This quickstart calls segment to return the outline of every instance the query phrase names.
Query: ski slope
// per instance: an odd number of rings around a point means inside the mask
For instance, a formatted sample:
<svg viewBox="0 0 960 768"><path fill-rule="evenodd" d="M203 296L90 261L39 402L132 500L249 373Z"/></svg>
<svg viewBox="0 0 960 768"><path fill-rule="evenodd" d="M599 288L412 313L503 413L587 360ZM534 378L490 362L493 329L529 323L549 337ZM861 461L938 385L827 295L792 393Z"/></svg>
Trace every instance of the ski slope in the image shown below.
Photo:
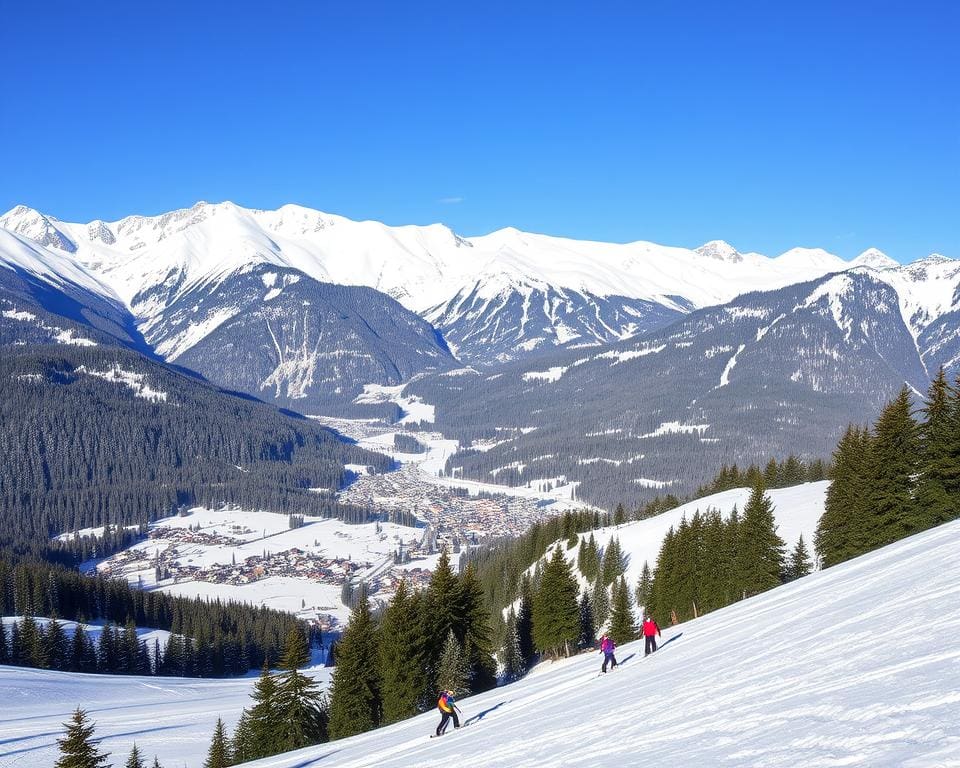
<svg viewBox="0 0 960 768"><path fill-rule="evenodd" d="M588 532L580 536L581 543L593 535L599 547L604 549L613 537L619 540L622 552L629 556L625 576L631 588L637 584L645 561L653 570L664 537L671 527L677 528L684 517L689 521L697 511L705 514L711 510L718 510L725 521L735 505L741 516L751 493L750 488L738 488L710 495L682 505L654 517ZM808 552L813 552L813 539L817 524L824 511L824 504L829 481L818 481L780 489L771 489L766 492L774 506L774 516L778 534L785 542L787 555L795 547L799 537L803 536ZM579 547L564 551L570 561L576 566Z"/></svg>
<svg viewBox="0 0 960 768"><path fill-rule="evenodd" d="M257 768L410 768L442 764L515 768L582 766L621 768L651 761L660 766L843 766L927 768L960 764L960 524L956 521L690 622L663 630L663 650L644 660L641 643L631 643L617 650L623 667L599 678L600 655L592 653L536 668L525 680L459 702L469 727L438 740L427 738L439 719L432 712L367 734L248 764ZM254 679L218 681L90 676L0 667L0 768L48 768L53 762L60 725L78 703L89 709L103 743L121 766L134 739L150 757L156 752L165 768L201 768L217 714L233 726Z"/></svg>
<svg viewBox="0 0 960 768"><path fill-rule="evenodd" d="M954 522L663 632L663 649L645 660L640 641L619 648L622 669L599 678L600 655L593 653L540 667L521 682L460 701L468 728L436 740L427 738L439 718L431 713L380 730L249 764L253 768L411 768L416 766L461 765L510 768L660 766L853 766L918 768L960 765L960 522Z"/></svg>
<svg viewBox="0 0 960 768"><path fill-rule="evenodd" d="M56 740L63 732L62 725L78 705L87 710L96 724L96 737L101 739L101 750L111 753L111 762L115 768L123 765L135 741L149 765L156 754L164 768L201 768L219 715L231 731L244 707L248 706L257 675L224 680L77 674L0 666L0 768L51 768L58 757ZM310 673L326 687L331 670L319 669Z"/></svg>

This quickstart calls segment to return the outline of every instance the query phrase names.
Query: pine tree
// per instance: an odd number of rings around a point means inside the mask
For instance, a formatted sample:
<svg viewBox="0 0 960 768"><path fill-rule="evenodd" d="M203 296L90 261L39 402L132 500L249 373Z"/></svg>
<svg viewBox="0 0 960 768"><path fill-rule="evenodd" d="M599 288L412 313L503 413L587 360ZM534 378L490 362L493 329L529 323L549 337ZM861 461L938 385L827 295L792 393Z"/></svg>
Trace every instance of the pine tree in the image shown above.
<svg viewBox="0 0 960 768"><path fill-rule="evenodd" d="M801 534L796 545L791 554L787 568L786 575L788 581L792 581L807 575L812 572L812 565L802 534Z"/></svg>
<svg viewBox="0 0 960 768"><path fill-rule="evenodd" d="M250 724L250 716L248 710L244 709L235 727L233 735L230 741L229 748L232 759L235 764L240 764L257 758L253 750L253 739Z"/></svg>
<svg viewBox="0 0 960 768"><path fill-rule="evenodd" d="M516 631L519 651L524 673L530 669L536 660L537 653L533 638L532 605L532 598L531 585L528 579L524 578L521 582L520 595L520 602L518 607L516 623Z"/></svg>
<svg viewBox="0 0 960 768"><path fill-rule="evenodd" d="M100 768L105 765L109 755L100 753L92 740L95 725L88 721L86 712L78 707L69 722L64 724L66 731L64 738L58 739L60 756L55 764L55 768Z"/></svg>
<svg viewBox="0 0 960 768"><path fill-rule="evenodd" d="M599 577L594 581L591 594L591 602L593 610L595 627L596 631L600 631L600 629L607 621L609 617L610 606L607 586L604 584L603 579Z"/></svg>
<svg viewBox="0 0 960 768"><path fill-rule="evenodd" d="M626 582L625 577L621 576L618 583L614 586L609 635L616 644L620 645L636 639L636 622L632 607L632 602L629 589Z"/></svg>
<svg viewBox="0 0 960 768"><path fill-rule="evenodd" d="M924 418L919 427L920 459L920 472L917 487L917 524L925 528L934 526L960 517L960 392L948 384L943 367L931 383L922 413Z"/></svg>
<svg viewBox="0 0 960 768"><path fill-rule="evenodd" d="M145 766L139 750L135 742L129 756L125 764L125 768L145 768Z"/></svg>
<svg viewBox="0 0 960 768"><path fill-rule="evenodd" d="M593 648L596 643L596 630L592 606L589 595L584 590L581 594L578 606L579 622L579 633L577 644L579 650Z"/></svg>
<svg viewBox="0 0 960 768"><path fill-rule="evenodd" d="M919 448L917 425L911 414L911 399L908 387L904 386L896 398L883 409L875 425L866 467L867 484L864 495L864 506L866 514L866 547L870 550L880 547L923 529L915 498Z"/></svg>
<svg viewBox="0 0 960 768"><path fill-rule="evenodd" d="M651 606L653 578L648 562L644 561L636 590L636 602L638 609L646 612Z"/></svg>
<svg viewBox="0 0 960 768"><path fill-rule="evenodd" d="M589 539L585 540L578 555L578 568L586 580L592 583L598 576L600 565L600 559L597 544L593 533L591 532Z"/></svg>
<svg viewBox="0 0 960 768"><path fill-rule="evenodd" d="M280 719L277 728L280 751L294 750L326 740L327 715L323 698L315 681L298 671L308 664L310 657L307 639L299 628L292 628L288 634L281 666L285 671L280 677L276 687L276 710ZM361 600L366 602L366 594L362 591Z"/></svg>
<svg viewBox="0 0 960 768"><path fill-rule="evenodd" d="M244 749L248 759L254 759L279 753L280 747L277 726L280 716L276 695L276 682L269 669L268 663L265 659L260 676L251 694L254 703L249 712L248 718L249 740Z"/></svg>
<svg viewBox="0 0 960 768"><path fill-rule="evenodd" d="M740 540L743 561L744 589L748 595L756 594L781 584L784 567L784 541L777 535L773 511L773 506L762 485L758 485L753 488L739 527Z"/></svg>
<svg viewBox="0 0 960 768"><path fill-rule="evenodd" d="M867 480L867 463L870 450L871 437L868 431L850 425L843 435L833 455L830 473L831 484L828 488L825 501L825 510L818 523L814 544L823 567L828 567L856 556L867 551L866 538L867 522L864 502Z"/></svg>
<svg viewBox="0 0 960 768"><path fill-rule="evenodd" d="M553 555L545 567L539 588L534 596L533 605L533 635L535 644L538 650L557 656L561 653L568 656L571 644L576 642L579 633L578 586L561 547L555 547Z"/></svg>
<svg viewBox="0 0 960 768"><path fill-rule="evenodd" d="M155 756L154 761L151 767L152 768L162 768L162 767L156 755Z"/></svg>
<svg viewBox="0 0 960 768"><path fill-rule="evenodd" d="M337 664L333 676L329 708L329 735L331 739L338 739L373 729L381 723L382 703L377 659L378 654L374 623L369 608L366 590L361 588L354 611L338 646Z"/></svg>
<svg viewBox="0 0 960 768"><path fill-rule="evenodd" d="M453 628L462 646L464 657L469 669L469 691L475 694L496 686L496 665L492 655L493 647L489 615L485 606L483 587L477 578L473 564L468 564L461 574L458 583L456 614L457 626Z"/></svg>
<svg viewBox="0 0 960 768"><path fill-rule="evenodd" d="M10 664L10 652L7 640L5 626L2 620L2 614L0 614L0 664ZM2 598L0 598L0 604L2 604Z"/></svg>
<svg viewBox="0 0 960 768"><path fill-rule="evenodd" d="M228 741L225 734L225 729L222 719L218 717L217 723L210 747L203 768L227 768L231 765Z"/></svg>
<svg viewBox="0 0 960 768"><path fill-rule="evenodd" d="M66 670L69 666L69 654L67 637L62 624L54 617L48 624L43 640L44 646L43 655L49 668L57 670Z"/></svg>
<svg viewBox="0 0 960 768"><path fill-rule="evenodd" d="M601 566L603 585L608 586L614 583L616 579L623 575L625 571L626 565L618 539L612 536L604 552L602 567Z"/></svg>
<svg viewBox="0 0 960 768"><path fill-rule="evenodd" d="M426 649L416 601L411 598L405 581L401 581L392 600L383 614L379 634L379 660L382 677L383 723L388 724L416 715L428 684L424 673L426 662Z"/></svg>
<svg viewBox="0 0 960 768"><path fill-rule="evenodd" d="M469 690L470 672L469 665L462 648L452 629L447 636L437 673L436 681L438 690L451 690L457 695L461 695Z"/></svg>
<svg viewBox="0 0 960 768"><path fill-rule="evenodd" d="M501 654L501 659L503 671L503 679L505 683L513 682L521 678L525 672L523 661L521 657L517 629L517 617L512 608L508 616L504 644Z"/></svg>

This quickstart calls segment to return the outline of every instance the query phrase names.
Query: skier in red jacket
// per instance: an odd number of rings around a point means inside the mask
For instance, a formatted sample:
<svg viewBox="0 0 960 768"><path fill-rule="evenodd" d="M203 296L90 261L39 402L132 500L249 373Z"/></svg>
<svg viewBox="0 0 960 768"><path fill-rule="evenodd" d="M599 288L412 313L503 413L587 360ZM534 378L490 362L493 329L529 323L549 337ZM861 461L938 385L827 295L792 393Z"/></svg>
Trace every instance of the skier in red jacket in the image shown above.
<svg viewBox="0 0 960 768"><path fill-rule="evenodd" d="M645 616L642 627L645 640L645 656L657 650L656 636L661 636L660 628L652 616Z"/></svg>

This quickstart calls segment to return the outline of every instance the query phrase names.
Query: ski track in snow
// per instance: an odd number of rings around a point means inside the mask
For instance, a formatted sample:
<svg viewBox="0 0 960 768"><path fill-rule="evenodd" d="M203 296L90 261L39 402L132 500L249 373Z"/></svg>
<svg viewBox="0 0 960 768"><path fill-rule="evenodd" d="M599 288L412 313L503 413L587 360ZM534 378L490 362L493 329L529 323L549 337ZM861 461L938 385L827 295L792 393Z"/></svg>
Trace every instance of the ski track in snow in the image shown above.
<svg viewBox="0 0 960 768"><path fill-rule="evenodd" d="M659 766L717 766L923 768L960 765L960 587L960 522L954 522L679 626L664 628L661 651L644 659L641 641L618 648L621 669L599 678L600 654L590 653L535 668L523 681L459 701L468 729L430 740L439 717L432 712L356 737L250 763L251 768L412 768L445 764L508 768L571 767L621 768L647 762L647 750ZM201 766L217 714L233 725L254 678L224 681L100 677L0 667L0 698L9 705L0 713L0 767L51 766L61 725L77 702L87 707L116 764L123 762L134 738L149 757L156 751L165 766Z"/></svg>

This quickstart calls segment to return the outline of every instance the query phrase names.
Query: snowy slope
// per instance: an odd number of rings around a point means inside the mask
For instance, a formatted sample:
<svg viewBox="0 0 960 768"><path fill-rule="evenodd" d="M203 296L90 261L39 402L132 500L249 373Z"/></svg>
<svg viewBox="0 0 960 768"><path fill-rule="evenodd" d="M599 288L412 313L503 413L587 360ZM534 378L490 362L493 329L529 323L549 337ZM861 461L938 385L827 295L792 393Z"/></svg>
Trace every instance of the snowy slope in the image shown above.
<svg viewBox="0 0 960 768"><path fill-rule="evenodd" d="M605 547L612 537L618 538L623 552L630 556L625 579L632 586L636 586L645 561L654 568L663 538L671 527L677 528L684 517L689 521L698 510L703 514L716 509L726 520L735 505L742 514L751 492L750 488L739 488L711 495L685 504L655 517L597 530L592 532L599 547ZM784 541L788 552L795 546L801 534L809 550L813 548L813 536L818 522L823 513L828 480L766 491L773 505L778 534ZM578 547L566 553L575 566ZM588 533L580 535L581 541L590 537Z"/></svg>
<svg viewBox="0 0 960 768"><path fill-rule="evenodd" d="M468 728L437 741L426 737L439 719L432 713L364 735L252 763L252 768L280 768L459 765L522 768L589 765L602 768L651 763L664 766L897 766L912 767L960 765L960 648L956 641L960 626L960 521L942 527L663 632L664 648L652 657L643 660L641 642L619 648L622 670L598 678L599 655L590 654L539 668L521 682L461 701Z"/></svg>
<svg viewBox="0 0 960 768"><path fill-rule="evenodd" d="M111 753L111 763L116 768L123 765L135 741L150 765L155 754L165 768L201 768L218 716L232 730L244 707L248 706L256 676L222 680L77 674L0 666L0 768L50 768L57 757L56 739L62 734L62 725L78 705L87 710L96 724L96 736L101 739L101 749ZM330 670L320 669L310 673L325 686L329 680Z"/></svg>
<svg viewBox="0 0 960 768"><path fill-rule="evenodd" d="M664 629L662 651L644 660L640 642L620 647L621 670L598 678L599 656L593 653L536 668L525 680L459 702L469 727L437 741L427 738L439 718L430 713L360 736L253 763L254 768L309 768L412 767L445 764L517 768L585 765L612 768L639 764L650 750L661 766L840 766L927 768L960 765L960 645L960 523L954 522L679 626ZM59 727L77 703L89 709L107 748L123 760L134 738L149 756L156 752L165 766L200 768L218 713L232 726L245 703L252 680L206 681L163 678L98 677L0 667L0 700L14 705L0 709L0 768L43 768L52 764Z"/></svg>

